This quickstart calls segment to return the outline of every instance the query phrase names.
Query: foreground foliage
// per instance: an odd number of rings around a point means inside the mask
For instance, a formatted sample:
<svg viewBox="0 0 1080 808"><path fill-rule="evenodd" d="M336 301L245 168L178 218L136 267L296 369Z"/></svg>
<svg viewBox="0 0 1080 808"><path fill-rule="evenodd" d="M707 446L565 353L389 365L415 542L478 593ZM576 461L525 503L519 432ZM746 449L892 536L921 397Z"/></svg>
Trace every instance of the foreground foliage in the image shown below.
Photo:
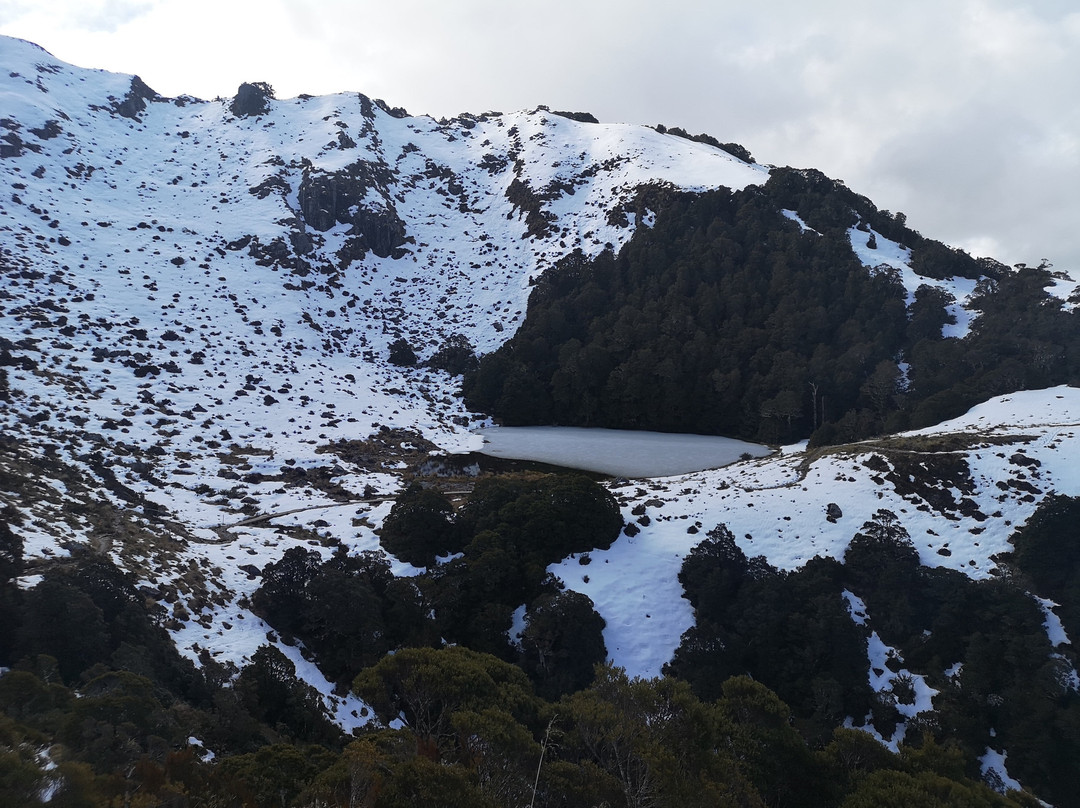
<svg viewBox="0 0 1080 808"><path fill-rule="evenodd" d="M605 663L582 670L582 660L604 660L601 620L586 597L562 589L543 572L552 557L581 548L586 524L605 542L614 538L607 492L584 479L529 476L486 482L448 519L463 554L412 580L395 579L378 553L320 555L297 547L266 569L256 600L281 629L302 637L321 663L370 705L373 722L350 738L329 721L319 698L277 648L264 645L241 670L223 668L207 656L200 669L178 655L161 625L162 615L110 561L93 553L51 566L29 590L14 585L23 568L21 547L10 529L0 530L0 602L5 610L2 663L13 666L0 677L0 802L13 805L118 806L534 806L1034 806L1028 794L999 795L980 782L978 760L988 747L1008 749L1009 772L1057 806L1077 805L1071 785L1080 774L1080 699L1070 679L1072 648L1050 647L1031 588L1051 592L1068 616L1077 608L1072 580L1045 560L1071 554L1074 500L1053 497L1022 532L1001 580L976 582L956 573L922 567L899 519L882 510L854 536L843 562L816 558L797 572L783 573L744 555L724 526L714 528L685 560L681 580L698 616L662 679L638 680ZM868 686L867 629L851 619L844 592L862 597L874 630L938 691L932 711L909 720L897 755L865 731L842 727L848 718L888 737L905 721L896 708L910 699L898 677L891 692L873 693ZM516 597L528 603L519 645L503 634L497 653L439 642L442 616L502 615ZM519 582L510 597L480 585L500 567ZM560 521L561 508L582 509L581 522ZM469 593L456 601L442 588L448 580Z"/></svg>
<svg viewBox="0 0 1080 808"><path fill-rule="evenodd" d="M893 755L864 733L839 728L820 748L811 748L791 724L789 709L771 690L745 676L727 680L717 701L700 701L686 683L673 679L631 680L618 668L600 667L592 686L552 703L538 698L520 669L487 655L459 648L406 650L387 657L358 677L357 687L384 720L401 719L401 729L373 729L344 744L314 745L289 738L209 761L200 747L184 744L179 705L164 710L148 679L116 672L75 689L45 682L27 670L13 671L0 678L0 744L0 798L13 805L108 806L407 806L686 806L835 806L881 805L882 795L903 796L905 806L963 805L997 807L1034 804L1020 794L1009 800L964 777L961 754L926 737L918 747ZM99 722L96 732L72 731L91 715ZM156 736L171 712L176 733ZM114 739L102 749L100 737Z"/></svg>

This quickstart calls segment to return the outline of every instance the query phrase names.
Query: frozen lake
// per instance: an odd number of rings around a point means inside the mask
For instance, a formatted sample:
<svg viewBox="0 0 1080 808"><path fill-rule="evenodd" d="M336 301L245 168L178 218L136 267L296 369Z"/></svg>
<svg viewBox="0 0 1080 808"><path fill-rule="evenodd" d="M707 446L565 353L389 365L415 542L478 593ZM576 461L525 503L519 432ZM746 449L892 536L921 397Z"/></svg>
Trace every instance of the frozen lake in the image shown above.
<svg viewBox="0 0 1080 808"><path fill-rule="evenodd" d="M564 427L494 427L478 431L485 443L478 453L500 458L533 461L625 477L657 477L677 475L722 466L737 461L745 452L757 458L773 453L768 447L725 437L639 431Z"/></svg>

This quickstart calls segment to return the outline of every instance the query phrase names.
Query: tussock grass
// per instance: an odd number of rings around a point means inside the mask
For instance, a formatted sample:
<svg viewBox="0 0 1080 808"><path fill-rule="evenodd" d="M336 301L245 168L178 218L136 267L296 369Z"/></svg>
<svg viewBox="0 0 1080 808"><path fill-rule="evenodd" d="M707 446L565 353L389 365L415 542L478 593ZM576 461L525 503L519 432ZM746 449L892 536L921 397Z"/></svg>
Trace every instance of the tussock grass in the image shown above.
<svg viewBox="0 0 1080 808"><path fill-rule="evenodd" d="M988 447L1034 442L1038 436L1026 435L988 435L984 433L959 432L924 435L902 436L892 436L853 445L852 448L859 447L864 451L870 449L886 452L891 451L914 452L933 454L940 453L969 451Z"/></svg>

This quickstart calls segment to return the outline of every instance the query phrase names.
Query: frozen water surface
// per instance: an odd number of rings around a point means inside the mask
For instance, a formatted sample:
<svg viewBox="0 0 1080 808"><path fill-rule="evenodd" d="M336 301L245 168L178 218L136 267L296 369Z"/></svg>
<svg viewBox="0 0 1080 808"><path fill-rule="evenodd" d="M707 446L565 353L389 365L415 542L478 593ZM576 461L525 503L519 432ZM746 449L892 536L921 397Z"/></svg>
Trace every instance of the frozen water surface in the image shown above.
<svg viewBox="0 0 1080 808"><path fill-rule="evenodd" d="M744 453L759 458L773 453L768 447L726 437L573 427L495 427L479 430L485 445L478 451L489 456L520 460L528 460L624 477L663 477L717 468L737 461Z"/></svg>

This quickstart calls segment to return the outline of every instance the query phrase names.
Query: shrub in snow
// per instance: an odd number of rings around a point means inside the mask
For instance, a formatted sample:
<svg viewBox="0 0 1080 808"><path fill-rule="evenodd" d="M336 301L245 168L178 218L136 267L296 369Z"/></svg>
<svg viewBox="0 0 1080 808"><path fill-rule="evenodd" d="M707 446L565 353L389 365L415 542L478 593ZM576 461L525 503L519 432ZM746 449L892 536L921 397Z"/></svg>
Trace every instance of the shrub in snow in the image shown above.
<svg viewBox="0 0 1080 808"><path fill-rule="evenodd" d="M389 361L393 364L399 366L414 366L417 362L417 358L415 353L408 341L403 338L399 338L389 345Z"/></svg>

